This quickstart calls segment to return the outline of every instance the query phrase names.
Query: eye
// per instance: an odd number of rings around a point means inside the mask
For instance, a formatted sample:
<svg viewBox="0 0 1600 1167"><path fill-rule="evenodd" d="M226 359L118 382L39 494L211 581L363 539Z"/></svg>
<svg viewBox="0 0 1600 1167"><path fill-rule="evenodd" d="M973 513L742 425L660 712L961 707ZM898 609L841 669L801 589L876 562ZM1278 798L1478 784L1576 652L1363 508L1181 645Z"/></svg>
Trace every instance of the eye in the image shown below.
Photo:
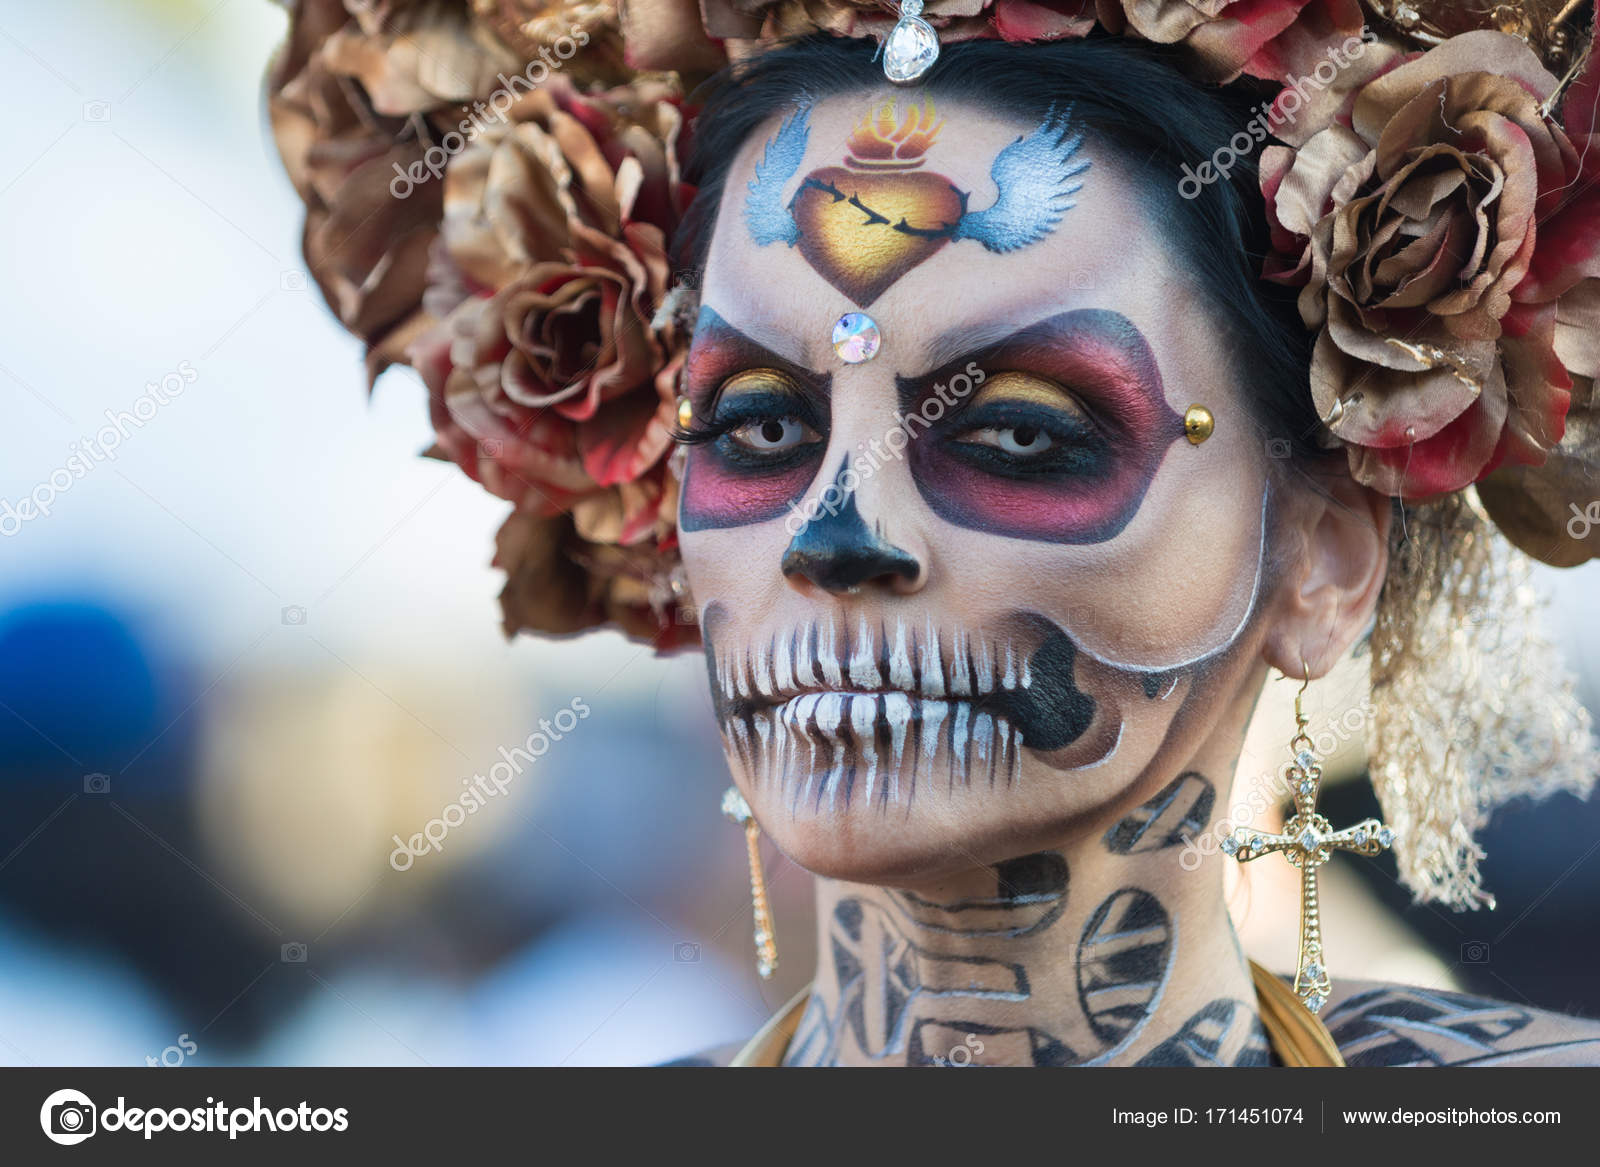
<svg viewBox="0 0 1600 1167"><path fill-rule="evenodd" d="M963 440L974 444L990 446L1008 454L1025 456L1040 454L1050 449L1056 444L1054 439L1041 428L1035 425L1022 424L1004 427L988 427L968 432Z"/></svg>
<svg viewBox="0 0 1600 1167"><path fill-rule="evenodd" d="M1025 478L1050 477L1085 472L1105 447L1095 424L1072 391L1054 380L1016 370L993 374L954 420L948 438L951 452L973 466L1004 477Z"/></svg>
<svg viewBox="0 0 1600 1167"><path fill-rule="evenodd" d="M728 435L731 441L751 451L757 452L780 453L817 440L819 435L799 417L781 417L748 422L730 430Z"/></svg>

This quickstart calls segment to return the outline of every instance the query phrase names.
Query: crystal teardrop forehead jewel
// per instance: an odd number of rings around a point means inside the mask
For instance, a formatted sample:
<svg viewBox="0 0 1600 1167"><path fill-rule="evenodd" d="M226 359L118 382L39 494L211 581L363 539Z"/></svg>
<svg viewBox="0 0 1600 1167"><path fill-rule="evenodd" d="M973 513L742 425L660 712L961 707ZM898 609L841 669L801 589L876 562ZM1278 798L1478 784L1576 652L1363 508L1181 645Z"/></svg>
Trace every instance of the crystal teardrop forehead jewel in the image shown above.
<svg viewBox="0 0 1600 1167"><path fill-rule="evenodd" d="M1323 951L1318 903L1317 867L1328 861L1334 849L1372 856L1394 844L1395 832L1372 817L1351 827L1336 829L1315 809L1322 773L1311 737L1306 733L1309 721L1302 709L1302 699L1309 682L1309 668L1302 662L1304 680L1295 697L1296 732L1290 743L1291 764L1286 770L1295 809L1279 834L1234 827L1222 840L1220 849L1242 863L1272 852L1282 852L1287 860L1302 871L1302 896L1299 951L1294 990L1310 1013L1319 1013L1332 990Z"/></svg>
<svg viewBox="0 0 1600 1167"><path fill-rule="evenodd" d="M937 34L930 24L920 18L924 6L922 0L902 0L899 9L899 18L881 47L885 75L889 81L898 84L910 84L922 77L935 62L940 52Z"/></svg>

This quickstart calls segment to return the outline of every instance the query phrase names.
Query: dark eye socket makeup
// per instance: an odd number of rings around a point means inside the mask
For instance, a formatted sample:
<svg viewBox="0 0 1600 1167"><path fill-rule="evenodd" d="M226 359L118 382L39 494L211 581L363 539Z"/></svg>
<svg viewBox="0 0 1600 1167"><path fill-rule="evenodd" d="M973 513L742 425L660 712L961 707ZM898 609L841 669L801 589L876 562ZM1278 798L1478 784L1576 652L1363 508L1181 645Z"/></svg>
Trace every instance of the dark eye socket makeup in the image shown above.
<svg viewBox="0 0 1600 1167"><path fill-rule="evenodd" d="M1038 322L917 376L894 379L914 478L926 502L949 522L998 534L1056 542L1098 542L1113 537L1132 518L1167 448L1182 432L1182 420L1166 402L1153 356L1142 334L1121 313L1081 308ZM686 372L686 387L697 421L680 439L709 449L695 459L683 493L686 530L763 521L782 512L810 486L827 443L830 375L801 368L740 333L710 308L702 309ZM951 338L940 338L934 351L952 351Z"/></svg>

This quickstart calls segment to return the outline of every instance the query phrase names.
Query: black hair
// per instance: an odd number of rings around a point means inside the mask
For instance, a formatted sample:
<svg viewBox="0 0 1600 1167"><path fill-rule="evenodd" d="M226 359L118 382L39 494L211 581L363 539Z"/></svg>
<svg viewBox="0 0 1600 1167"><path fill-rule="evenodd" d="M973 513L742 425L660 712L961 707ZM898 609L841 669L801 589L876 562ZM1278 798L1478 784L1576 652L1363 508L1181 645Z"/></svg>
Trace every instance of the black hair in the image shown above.
<svg viewBox="0 0 1600 1167"><path fill-rule="evenodd" d="M1292 293L1259 278L1269 232L1254 161L1242 155L1227 173L1186 198L1178 192L1185 164L1194 173L1262 113L1263 94L1247 85L1205 86L1182 74L1169 47L1110 36L1035 45L976 40L948 45L920 86L931 98L978 104L1034 124L1070 101L1074 120L1140 177L1150 213L1186 257L1211 318L1229 333L1235 369L1272 462L1282 469L1306 466L1328 458L1315 439L1320 430L1308 386L1311 338L1295 310ZM702 271L730 166L749 137L797 102L880 89L885 80L864 40L818 35L796 40L722 72L694 95L703 106L696 120L685 177L698 188L675 240L675 263L696 282Z"/></svg>

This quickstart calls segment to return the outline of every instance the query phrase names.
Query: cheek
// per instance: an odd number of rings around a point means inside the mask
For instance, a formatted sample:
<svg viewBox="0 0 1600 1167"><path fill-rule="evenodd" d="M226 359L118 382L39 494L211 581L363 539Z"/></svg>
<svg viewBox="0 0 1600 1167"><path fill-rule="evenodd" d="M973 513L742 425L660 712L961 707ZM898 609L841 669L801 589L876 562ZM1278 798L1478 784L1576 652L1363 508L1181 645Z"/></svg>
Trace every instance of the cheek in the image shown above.
<svg viewBox="0 0 1600 1167"><path fill-rule="evenodd" d="M1232 491L1215 482L1208 491L1178 475L1161 475L1152 485L1149 502L1118 538L1090 547L1057 550L1023 545L1012 557L1015 571L1037 579L1057 581L1044 611L1058 621L1088 655L1105 664L1145 672L1172 670L1199 663L1233 643L1244 628L1258 598L1265 545L1266 498L1264 484L1236 483Z"/></svg>
<svg viewBox="0 0 1600 1167"><path fill-rule="evenodd" d="M821 455L780 471L765 469L753 472L729 465L714 449L703 446L689 450L680 504L680 529L689 532L763 522L780 516L799 499L817 473Z"/></svg>

